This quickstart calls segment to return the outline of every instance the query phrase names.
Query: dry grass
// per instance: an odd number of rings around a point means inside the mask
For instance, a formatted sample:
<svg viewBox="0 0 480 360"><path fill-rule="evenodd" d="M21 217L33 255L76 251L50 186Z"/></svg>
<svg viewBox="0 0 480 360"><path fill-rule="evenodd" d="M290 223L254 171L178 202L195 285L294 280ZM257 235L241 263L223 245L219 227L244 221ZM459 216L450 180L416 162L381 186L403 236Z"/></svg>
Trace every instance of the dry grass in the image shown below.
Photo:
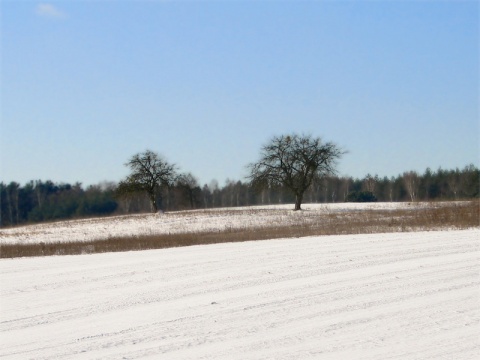
<svg viewBox="0 0 480 360"><path fill-rule="evenodd" d="M234 229L218 232L207 232L117 237L112 237L108 239L83 242L55 243L47 244L10 244L2 245L0 249L0 258L7 258L35 256L64 255L142 250L230 242L235 242L308 236L391 232L418 231L446 229L463 229L480 226L480 202L476 200L462 203L453 202L446 205L438 206L432 204L423 208L388 210L372 210L352 211L341 213L333 212L322 214L305 212L297 218L297 222L286 226L276 224L269 226L250 228Z"/></svg>

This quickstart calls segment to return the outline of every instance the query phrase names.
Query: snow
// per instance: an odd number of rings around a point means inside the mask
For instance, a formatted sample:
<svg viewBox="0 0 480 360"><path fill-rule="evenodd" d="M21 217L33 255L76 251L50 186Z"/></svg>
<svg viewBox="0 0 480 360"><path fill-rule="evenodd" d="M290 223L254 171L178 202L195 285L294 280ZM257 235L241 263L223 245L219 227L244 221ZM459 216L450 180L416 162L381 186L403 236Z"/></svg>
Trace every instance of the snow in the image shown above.
<svg viewBox="0 0 480 360"><path fill-rule="evenodd" d="M306 359L473 359L480 358L480 261L479 229L472 230L314 237L196 246L149 251L35 258L1 259L0 266L0 359Z"/></svg>
<svg viewBox="0 0 480 360"><path fill-rule="evenodd" d="M86 241L116 237L181 233L192 233L229 230L236 229L252 229L282 225L297 224L301 221L312 222L318 221L319 217L329 213L374 210L416 209L420 207L431 206L442 206L442 203L365 203L305 204L301 207L306 211L298 212L292 211L294 205L258 206L174 212L161 214L144 214L69 221L63 221L4 229L0 229L0 244L13 244L46 243Z"/></svg>

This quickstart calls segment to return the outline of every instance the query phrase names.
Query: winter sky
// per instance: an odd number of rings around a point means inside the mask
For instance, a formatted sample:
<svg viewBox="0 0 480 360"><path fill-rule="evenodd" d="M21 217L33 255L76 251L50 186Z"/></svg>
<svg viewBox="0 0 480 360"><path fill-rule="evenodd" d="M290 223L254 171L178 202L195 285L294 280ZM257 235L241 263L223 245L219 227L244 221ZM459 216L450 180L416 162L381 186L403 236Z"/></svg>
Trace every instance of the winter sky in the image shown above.
<svg viewBox="0 0 480 360"><path fill-rule="evenodd" d="M260 147L273 136L290 132L309 133L335 143L349 151L339 163L339 174L363 178L367 173L394 177L403 171L463 167L471 163L479 167L479 3L475 1L114 1L74 1L42 2L3 0L1 4L1 162L0 181L24 183L36 179L75 183L95 184L105 180L118 181L129 173L124 164L133 154L150 149L162 154L186 172L192 172L203 184L215 179L222 183L227 179L244 180L247 164L257 159Z"/></svg>

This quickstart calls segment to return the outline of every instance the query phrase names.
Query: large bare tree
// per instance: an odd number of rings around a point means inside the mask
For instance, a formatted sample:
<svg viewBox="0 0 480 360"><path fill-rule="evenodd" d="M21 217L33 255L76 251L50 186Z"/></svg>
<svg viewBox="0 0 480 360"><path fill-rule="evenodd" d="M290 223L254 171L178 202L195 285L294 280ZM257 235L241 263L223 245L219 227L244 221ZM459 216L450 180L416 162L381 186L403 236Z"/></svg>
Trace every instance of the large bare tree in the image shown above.
<svg viewBox="0 0 480 360"><path fill-rule="evenodd" d="M162 187L171 186L177 178L177 172L176 165L168 162L161 156L150 150L146 150L145 152L136 154L125 164L132 170L125 180L121 181L118 187L118 193L123 194L134 192L144 192L148 195L151 205L152 212L157 212L162 199L161 194Z"/></svg>
<svg viewBox="0 0 480 360"><path fill-rule="evenodd" d="M311 185L314 179L323 177L335 173L336 162L345 152L339 148L336 144L329 142L325 143L318 137L314 138L309 135L305 135L289 134L291 135L274 136L267 145L262 146L260 160L248 166L250 171L249 179L254 187L262 189L270 186L283 185L295 194L295 210L301 210L301 206L304 193Z"/></svg>

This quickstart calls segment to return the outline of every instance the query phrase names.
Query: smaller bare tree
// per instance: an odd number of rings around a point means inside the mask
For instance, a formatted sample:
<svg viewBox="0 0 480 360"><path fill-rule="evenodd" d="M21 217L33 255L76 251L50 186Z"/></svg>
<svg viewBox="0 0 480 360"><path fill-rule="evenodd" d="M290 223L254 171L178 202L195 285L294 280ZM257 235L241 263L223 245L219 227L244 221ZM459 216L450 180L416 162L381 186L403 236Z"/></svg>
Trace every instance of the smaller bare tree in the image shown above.
<svg viewBox="0 0 480 360"><path fill-rule="evenodd" d="M177 178L176 165L168 163L164 158L150 150L134 155L125 165L131 169L131 174L124 180L118 184L117 191L120 195L135 192L142 192L147 193L151 204L151 208L152 212L157 212L162 203L161 188L167 186L171 186Z"/></svg>

